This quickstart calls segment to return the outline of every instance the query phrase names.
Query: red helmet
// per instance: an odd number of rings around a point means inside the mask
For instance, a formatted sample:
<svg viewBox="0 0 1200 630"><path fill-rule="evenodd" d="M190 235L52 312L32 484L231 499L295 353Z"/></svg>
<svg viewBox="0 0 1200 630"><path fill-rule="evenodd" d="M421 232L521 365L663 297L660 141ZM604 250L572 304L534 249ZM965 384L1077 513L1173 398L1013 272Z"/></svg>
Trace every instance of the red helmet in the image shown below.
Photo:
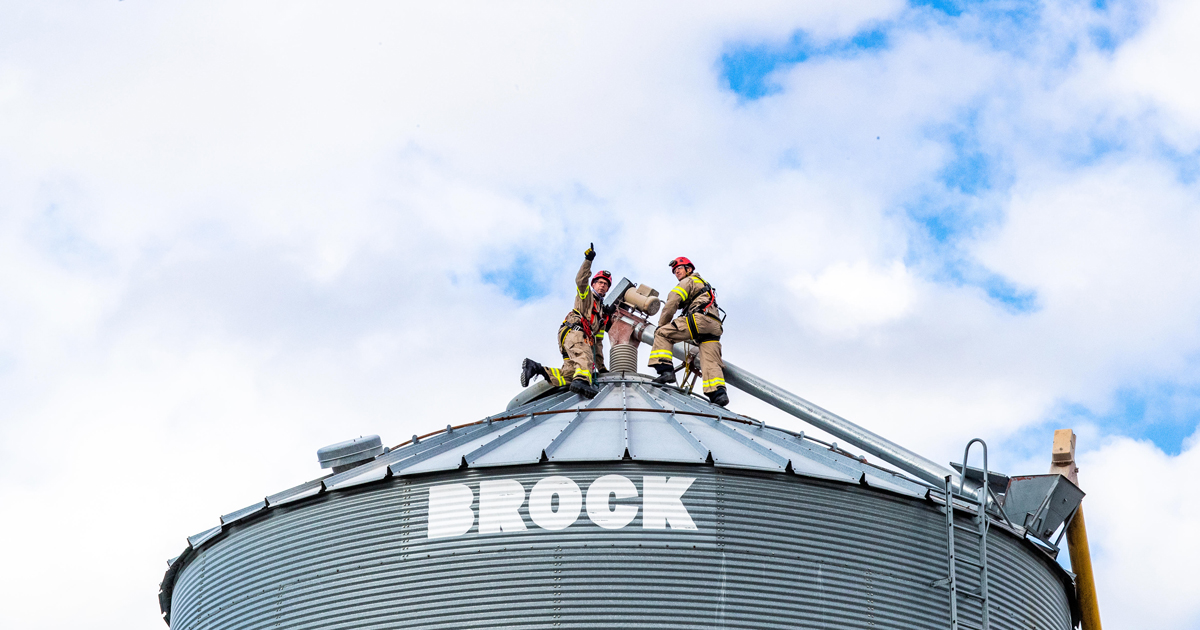
<svg viewBox="0 0 1200 630"><path fill-rule="evenodd" d="M687 258L682 256L674 259L670 261L669 265L673 272L676 267L682 265L686 265L695 268L694 264Z"/></svg>
<svg viewBox="0 0 1200 630"><path fill-rule="evenodd" d="M605 270L601 270L594 275L591 281L593 283L598 280L602 279L606 281L611 287L612 283L612 278L611 273Z"/></svg>

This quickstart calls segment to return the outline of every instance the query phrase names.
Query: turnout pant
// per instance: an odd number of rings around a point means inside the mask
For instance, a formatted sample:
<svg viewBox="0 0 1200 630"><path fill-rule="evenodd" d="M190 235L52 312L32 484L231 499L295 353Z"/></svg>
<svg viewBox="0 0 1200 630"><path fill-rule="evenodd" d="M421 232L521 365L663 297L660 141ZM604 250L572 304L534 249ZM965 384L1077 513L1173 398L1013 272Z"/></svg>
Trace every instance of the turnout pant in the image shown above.
<svg viewBox="0 0 1200 630"><path fill-rule="evenodd" d="M649 359L649 365L671 364L673 360L671 349L674 343L682 341L689 341L697 344L699 348L699 358L703 389L706 394L725 386L720 339L722 332L722 324L718 319L699 313L678 317L668 324L657 329L655 333L654 344Z"/></svg>
<svg viewBox="0 0 1200 630"><path fill-rule="evenodd" d="M572 378L592 382L593 345L580 330L568 330L563 334L559 334L560 350L564 356L564 363L561 369L545 367L547 378L552 384L561 386L567 384Z"/></svg>

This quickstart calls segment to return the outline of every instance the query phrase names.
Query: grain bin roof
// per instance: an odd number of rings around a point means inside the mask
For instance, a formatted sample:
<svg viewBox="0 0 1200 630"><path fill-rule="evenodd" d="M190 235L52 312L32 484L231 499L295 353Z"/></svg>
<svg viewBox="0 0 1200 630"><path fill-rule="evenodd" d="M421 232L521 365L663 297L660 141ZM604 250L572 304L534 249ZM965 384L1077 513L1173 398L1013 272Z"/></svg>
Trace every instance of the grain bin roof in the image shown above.
<svg viewBox="0 0 1200 630"><path fill-rule="evenodd" d="M713 464L722 467L792 473L851 483L861 483L922 498L928 488L907 478L863 463L853 457L791 432L772 427L717 406L676 388L660 386L641 376L606 376L599 381L600 394L589 401L565 389L473 424L445 430L431 436L405 444L367 464L321 480L325 490L338 490L386 478L469 467L488 467L552 462L617 461L627 458L637 461ZM268 505L291 499L290 491L266 498Z"/></svg>
<svg viewBox="0 0 1200 630"><path fill-rule="evenodd" d="M907 477L871 465L831 445L742 416L675 387L655 384L646 376L624 373L603 375L597 383L601 392L590 401L562 388L536 400L473 423L445 429L405 443L356 468L296 486L221 517L220 525L190 537L184 553L169 562L159 601L166 613L179 563L203 547L232 524L272 508L324 493L353 488L392 477L468 468L526 465L542 462L596 462L625 460L682 463L792 474L860 485L918 498L927 497L928 487Z"/></svg>
<svg viewBox="0 0 1200 630"><path fill-rule="evenodd" d="M590 401L563 389L537 400L470 424L448 428L403 444L354 469L296 486L220 518L224 526L263 510L326 492L359 486L393 476L404 476L469 467L487 467L532 464L544 461L559 462L635 461L710 464L721 467L788 473L850 483L858 483L914 497L926 497L927 486L896 473L873 466L841 450L795 432L776 428L717 406L696 395L689 395L679 388L659 385L640 375L605 375L598 380L600 394ZM220 526L188 538L193 547L220 532Z"/></svg>

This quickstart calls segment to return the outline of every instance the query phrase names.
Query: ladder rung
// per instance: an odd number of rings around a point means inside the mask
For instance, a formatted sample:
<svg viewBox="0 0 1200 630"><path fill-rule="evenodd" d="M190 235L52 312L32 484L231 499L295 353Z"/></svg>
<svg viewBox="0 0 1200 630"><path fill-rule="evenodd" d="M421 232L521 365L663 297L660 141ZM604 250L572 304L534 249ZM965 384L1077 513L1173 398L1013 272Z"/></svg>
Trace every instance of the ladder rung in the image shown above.
<svg viewBox="0 0 1200 630"><path fill-rule="evenodd" d="M971 566L981 570L984 568L983 565L974 561L962 558L956 558L957 561Z"/></svg>
<svg viewBox="0 0 1200 630"><path fill-rule="evenodd" d="M960 588L956 590L958 593L975 599L981 601L985 600L983 596L977 592Z"/></svg>
<svg viewBox="0 0 1200 630"><path fill-rule="evenodd" d="M983 535L977 528L971 528L955 523L954 527L962 531L969 533L974 534L978 536Z"/></svg>
<svg viewBox="0 0 1200 630"><path fill-rule="evenodd" d="M981 630L981 628L959 621L957 627L963 630Z"/></svg>

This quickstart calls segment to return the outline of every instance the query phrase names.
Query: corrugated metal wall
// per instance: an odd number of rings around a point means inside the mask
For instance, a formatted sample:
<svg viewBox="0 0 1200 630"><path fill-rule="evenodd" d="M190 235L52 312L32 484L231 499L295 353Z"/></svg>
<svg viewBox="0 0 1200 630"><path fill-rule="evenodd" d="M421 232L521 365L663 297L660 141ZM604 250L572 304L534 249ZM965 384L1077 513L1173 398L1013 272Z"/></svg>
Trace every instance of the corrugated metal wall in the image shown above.
<svg viewBox="0 0 1200 630"><path fill-rule="evenodd" d="M562 464L476 469L411 478L396 478L266 512L266 517L239 526L198 555L181 571L173 594L171 624L175 630L277 628L865 628L949 628L946 592L928 585L945 575L944 518L934 505L867 488L788 475L725 470L709 466L623 464ZM624 475L644 494L643 476L696 478L681 499L697 529L644 529L641 497L611 502L640 507L636 518L622 529L604 529L590 521L585 508L575 523L557 532L537 527L530 517L528 499L519 510L528 530L479 535L478 517L468 533L454 537L427 539L426 518L430 486L462 482L473 490L478 515L480 481L516 479L528 494L538 480L557 474L570 478L585 492L595 478L611 474ZM993 629L1067 630L1071 616L1063 586L1038 554L1003 532L989 537ZM978 606L966 604L963 620L978 625ZM959 550L967 560L975 555L966 543Z"/></svg>

